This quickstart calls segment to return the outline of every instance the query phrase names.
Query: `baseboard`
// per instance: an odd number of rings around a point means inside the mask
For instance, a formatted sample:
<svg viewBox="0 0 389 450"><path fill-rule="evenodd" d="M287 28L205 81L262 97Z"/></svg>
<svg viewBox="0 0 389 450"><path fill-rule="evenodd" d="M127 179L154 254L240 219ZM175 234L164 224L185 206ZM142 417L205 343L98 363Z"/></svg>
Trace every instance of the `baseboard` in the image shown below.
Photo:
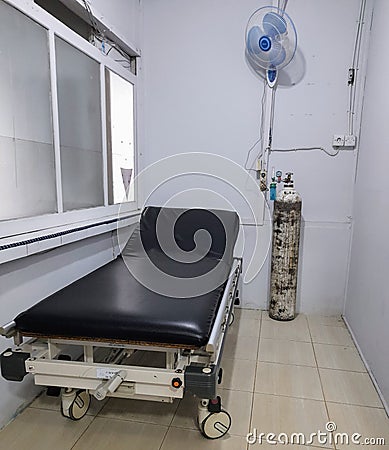
<svg viewBox="0 0 389 450"><path fill-rule="evenodd" d="M345 316L342 316L343 319L358 351L361 357L371 379L382 402L386 412L389 418L389 407L386 401L376 380L373 373L370 368L357 341L354 333L352 329Z"/></svg>

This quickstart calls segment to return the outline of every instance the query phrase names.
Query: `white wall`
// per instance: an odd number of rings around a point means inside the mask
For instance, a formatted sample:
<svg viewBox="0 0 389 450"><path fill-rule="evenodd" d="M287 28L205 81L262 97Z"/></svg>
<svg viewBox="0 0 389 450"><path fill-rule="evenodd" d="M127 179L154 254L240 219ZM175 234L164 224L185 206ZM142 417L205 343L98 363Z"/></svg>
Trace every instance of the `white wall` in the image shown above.
<svg viewBox="0 0 389 450"><path fill-rule="evenodd" d="M389 296L387 287L389 263L389 241L387 234L389 219L387 178L389 163L389 137L387 133L387 118L389 114L389 87L383 82L389 78L389 61L381 56L387 53L389 42L386 19L389 15L389 3L385 0L376 0L371 38L361 135L361 142L356 185L354 208L354 220L350 272L345 312L346 318L355 336L361 350L379 386L388 406L389 404L389 362L388 353L389 331Z"/></svg>
<svg viewBox="0 0 389 450"><path fill-rule="evenodd" d="M144 0L144 20L143 64L145 77L144 119L145 131L142 162L145 167L163 157L183 152L200 151L220 154L243 166L249 147L258 139L263 82L255 77L246 64L244 56L244 34L247 21L252 12L269 2L250 0L239 2L232 0L195 1L185 0ZM285 148L307 146L322 146L331 151L332 134L347 132L347 72L351 60L360 3L354 0L336 0L316 2L309 0L293 0L288 3L288 12L294 20L298 31L300 51L294 73L304 70L302 80L296 86L278 89L276 102L274 148ZM318 151L285 154L273 153L270 164L283 171L291 171L295 173L297 187L303 197L303 210L304 222L298 306L302 312L333 314L342 312L347 272L356 152L346 151L333 158ZM268 295L268 260L263 269L253 282L244 287L243 297L246 306L266 308ZM266 225L259 228L262 245L266 246L269 233ZM251 227L247 230L248 242L252 242L256 230ZM187 184L183 179L181 189Z"/></svg>

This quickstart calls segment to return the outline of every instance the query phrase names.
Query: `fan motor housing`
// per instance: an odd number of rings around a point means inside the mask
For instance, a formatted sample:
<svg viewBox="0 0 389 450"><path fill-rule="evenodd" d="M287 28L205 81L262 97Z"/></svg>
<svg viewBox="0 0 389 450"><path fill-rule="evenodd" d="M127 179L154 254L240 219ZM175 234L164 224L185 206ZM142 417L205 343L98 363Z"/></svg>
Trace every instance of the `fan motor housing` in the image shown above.
<svg viewBox="0 0 389 450"><path fill-rule="evenodd" d="M270 50L272 45L271 44L271 40L268 36L264 35L266 36L262 36L259 41L259 46L261 49L262 50L266 52Z"/></svg>

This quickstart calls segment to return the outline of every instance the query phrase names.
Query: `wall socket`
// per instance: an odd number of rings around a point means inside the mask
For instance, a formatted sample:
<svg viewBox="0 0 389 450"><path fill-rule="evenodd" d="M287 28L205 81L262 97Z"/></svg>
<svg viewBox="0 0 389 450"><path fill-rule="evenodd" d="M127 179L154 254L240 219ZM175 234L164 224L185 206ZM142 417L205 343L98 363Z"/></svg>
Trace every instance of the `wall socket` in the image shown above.
<svg viewBox="0 0 389 450"><path fill-rule="evenodd" d="M345 135L345 142L344 146L346 147L355 148L357 143L357 139L355 135Z"/></svg>
<svg viewBox="0 0 389 450"><path fill-rule="evenodd" d="M356 147L357 139L355 135L338 135L338 134L333 136L333 141L332 145L336 148L353 149Z"/></svg>

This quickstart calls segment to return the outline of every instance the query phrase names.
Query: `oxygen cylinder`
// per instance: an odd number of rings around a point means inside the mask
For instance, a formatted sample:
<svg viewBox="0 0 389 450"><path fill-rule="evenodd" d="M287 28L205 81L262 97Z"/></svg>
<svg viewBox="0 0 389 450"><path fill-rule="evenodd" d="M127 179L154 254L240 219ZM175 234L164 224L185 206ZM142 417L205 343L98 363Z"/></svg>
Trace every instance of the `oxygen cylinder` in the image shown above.
<svg viewBox="0 0 389 450"><path fill-rule="evenodd" d="M293 182L291 178L292 174L288 172L287 177L284 181L284 188L278 195L274 202L273 219L273 236L272 243L271 276L269 315L272 319L283 321L294 320L296 313L297 279L301 220L302 201L300 196L294 188Z"/></svg>

